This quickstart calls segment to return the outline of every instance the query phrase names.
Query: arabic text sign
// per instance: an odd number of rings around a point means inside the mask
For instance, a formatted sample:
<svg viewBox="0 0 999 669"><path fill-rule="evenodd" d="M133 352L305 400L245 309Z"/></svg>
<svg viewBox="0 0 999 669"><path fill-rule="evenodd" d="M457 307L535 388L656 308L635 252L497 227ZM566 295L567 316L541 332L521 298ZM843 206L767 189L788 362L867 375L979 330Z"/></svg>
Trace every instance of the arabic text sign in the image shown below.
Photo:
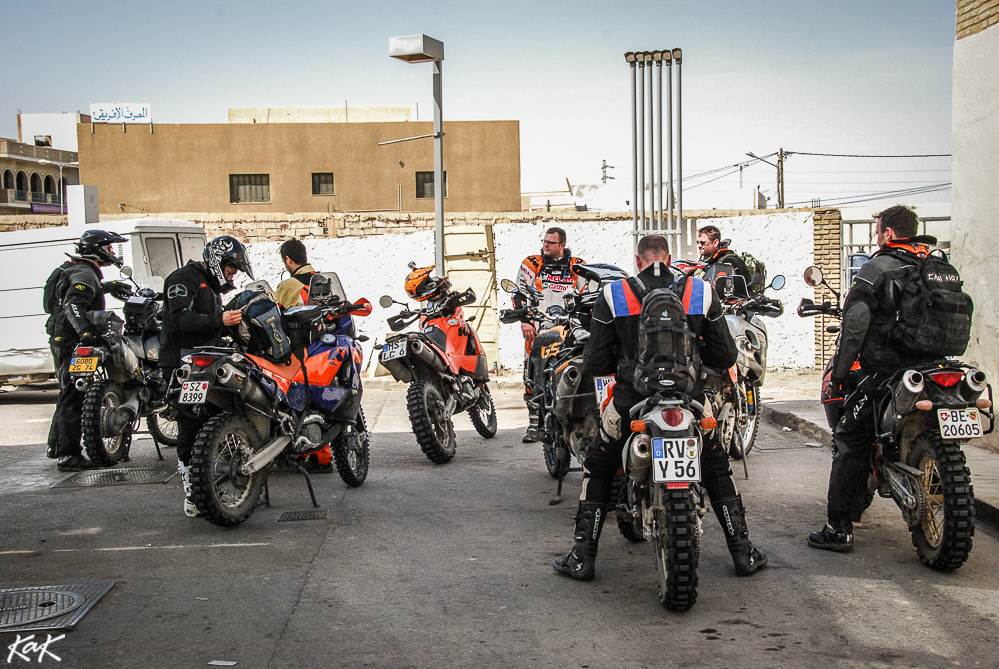
<svg viewBox="0 0 999 669"><path fill-rule="evenodd" d="M91 121L95 123L133 123L148 124L152 122L149 103L91 103L90 108Z"/></svg>

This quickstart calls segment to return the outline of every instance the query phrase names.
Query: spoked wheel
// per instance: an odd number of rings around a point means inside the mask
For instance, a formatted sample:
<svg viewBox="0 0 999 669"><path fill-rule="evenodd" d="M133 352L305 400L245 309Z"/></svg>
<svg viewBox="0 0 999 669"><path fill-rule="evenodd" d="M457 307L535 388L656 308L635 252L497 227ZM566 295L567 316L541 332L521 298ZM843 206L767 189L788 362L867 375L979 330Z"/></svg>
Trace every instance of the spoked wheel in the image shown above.
<svg viewBox="0 0 999 669"><path fill-rule="evenodd" d="M164 446L175 447L179 444L179 429L172 409L168 408L160 412L147 417L147 427L158 443Z"/></svg>
<svg viewBox="0 0 999 669"><path fill-rule="evenodd" d="M958 443L946 443L936 433L925 433L916 438L908 460L910 465L923 472L922 491L927 508L918 523L910 528L913 543L922 562L931 568L946 571L958 569L965 563L971 553L974 531L974 499L970 473L966 466L966 459Z"/></svg>
<svg viewBox="0 0 999 669"><path fill-rule="evenodd" d="M483 383L479 388L480 396L478 402L474 405L468 408L468 415L476 431L483 437L488 439L494 437L497 431L497 416L496 409L487 384Z"/></svg>
<svg viewBox="0 0 999 669"><path fill-rule="evenodd" d="M659 599L663 606L672 610L689 610L696 602L697 597L700 520L690 489L666 489L664 485L654 485L654 540L656 548L656 561Z"/></svg>
<svg viewBox="0 0 999 669"><path fill-rule="evenodd" d="M132 438L132 422L123 422L117 412L126 399L119 383L103 379L93 384L85 395L82 410L82 433L84 446L91 461L102 466L113 466L127 456Z"/></svg>
<svg viewBox="0 0 999 669"><path fill-rule="evenodd" d="M416 381L411 383L407 395L407 408L417 441L428 459L437 464L443 464L453 459L456 449L456 440L452 420L447 410L446 403L440 391L433 383L426 381Z"/></svg>
<svg viewBox="0 0 999 669"><path fill-rule="evenodd" d="M207 521L220 526L234 526L246 520L252 513L261 495L266 474L263 470L247 475L241 473L241 467L261 446L259 435L251 423L242 417L223 413L210 419L200 431L192 450L191 471L191 481L195 504Z"/></svg>
<svg viewBox="0 0 999 669"><path fill-rule="evenodd" d="M760 410L758 388L748 380L736 385L736 392L738 407L736 428L741 436L741 445L739 439L733 439L730 454L733 459L739 459L751 452L754 445L759 423Z"/></svg>
<svg viewBox="0 0 999 669"><path fill-rule="evenodd" d="M567 449L564 449L564 457L559 457L559 449L556 443L551 443L542 441L542 445L544 458L547 470L553 478L558 478L564 475L568 470L570 466L570 457Z"/></svg>
<svg viewBox="0 0 999 669"><path fill-rule="evenodd" d="M369 465L369 436L367 432L363 412L359 409L356 425L348 424L332 444L333 457L340 477L348 486L357 487L363 483L367 476Z"/></svg>
<svg viewBox="0 0 999 669"><path fill-rule="evenodd" d="M618 486L617 505L617 524L620 532L629 542L636 543L645 541L641 520L636 514L639 510L639 501L637 497L637 488L635 482L629 477L619 473L615 478L615 482L621 479Z"/></svg>

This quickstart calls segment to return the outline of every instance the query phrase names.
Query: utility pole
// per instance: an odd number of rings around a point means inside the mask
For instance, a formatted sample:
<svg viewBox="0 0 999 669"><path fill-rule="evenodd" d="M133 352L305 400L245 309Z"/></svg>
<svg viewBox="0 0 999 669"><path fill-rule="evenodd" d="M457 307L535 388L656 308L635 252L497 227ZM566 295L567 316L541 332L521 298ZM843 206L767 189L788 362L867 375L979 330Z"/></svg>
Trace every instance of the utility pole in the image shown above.
<svg viewBox="0 0 999 669"><path fill-rule="evenodd" d="M785 205L784 188L784 171L783 167L784 157L784 152L781 147L778 152L777 171L778 209L783 209Z"/></svg>
<svg viewBox="0 0 999 669"><path fill-rule="evenodd" d="M607 169L614 169L614 166L609 166L606 162L606 160L602 160L602 183L605 185L608 179L614 179L614 177L607 174Z"/></svg>

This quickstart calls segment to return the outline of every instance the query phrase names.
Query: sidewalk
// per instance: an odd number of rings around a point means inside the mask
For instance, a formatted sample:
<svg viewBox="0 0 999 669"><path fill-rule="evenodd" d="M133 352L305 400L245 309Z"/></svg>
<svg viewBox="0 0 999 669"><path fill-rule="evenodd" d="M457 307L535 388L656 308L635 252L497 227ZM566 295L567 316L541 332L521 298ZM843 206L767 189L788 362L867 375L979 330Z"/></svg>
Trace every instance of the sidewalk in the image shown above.
<svg viewBox="0 0 999 669"><path fill-rule="evenodd" d="M831 446L832 437L823 408L818 399L820 376L818 372L799 373L789 372L768 373L761 395L763 403L761 415L764 420L772 424L792 429L825 446ZM968 467L971 471L975 497L976 520L999 531L999 454L967 444L964 449Z"/></svg>

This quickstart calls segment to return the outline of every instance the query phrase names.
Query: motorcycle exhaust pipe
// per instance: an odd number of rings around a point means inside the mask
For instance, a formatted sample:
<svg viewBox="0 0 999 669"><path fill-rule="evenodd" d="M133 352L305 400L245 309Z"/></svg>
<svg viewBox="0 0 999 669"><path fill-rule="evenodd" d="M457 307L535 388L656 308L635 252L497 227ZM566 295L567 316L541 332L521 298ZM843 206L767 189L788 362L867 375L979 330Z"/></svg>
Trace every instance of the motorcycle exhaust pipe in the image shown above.
<svg viewBox="0 0 999 669"><path fill-rule="evenodd" d="M265 410L269 409L272 403L271 398L259 383L228 363L224 363L216 369L216 376L219 383L225 387L242 391L242 397L246 403L258 409Z"/></svg>
<svg viewBox="0 0 999 669"><path fill-rule="evenodd" d="M887 429L893 429L896 422L905 414L912 411L916 401L921 395L925 386L925 379L922 373L915 370L908 370L903 375L901 382L894 391L894 401L886 406L882 420L883 427Z"/></svg>
<svg viewBox="0 0 999 669"><path fill-rule="evenodd" d="M575 394L580 382L582 375L581 371L577 365L570 365L562 374L559 379L556 389L556 397L565 397Z"/></svg>
<svg viewBox="0 0 999 669"><path fill-rule="evenodd" d="M914 394L919 394L924 390L925 382L923 375L919 372L914 370L908 370L903 376L902 382L905 389Z"/></svg>
<svg viewBox="0 0 999 669"><path fill-rule="evenodd" d="M643 483L648 477L652 462L651 439L647 434L638 434L632 439L627 451L627 469L629 477L636 483Z"/></svg>
<svg viewBox="0 0 999 669"><path fill-rule="evenodd" d="M120 435L126 426L132 423L138 415L139 397L133 396L130 400L118 408L108 422L109 431L114 435Z"/></svg>
<svg viewBox="0 0 999 669"><path fill-rule="evenodd" d="M74 385L75 389L81 393L85 393L89 388L91 384L91 379L87 377L80 377L75 380Z"/></svg>
<svg viewBox="0 0 999 669"><path fill-rule="evenodd" d="M969 388L976 393L981 393L987 388L987 376L982 370L976 370L968 372L965 376L965 380Z"/></svg>
<svg viewBox="0 0 999 669"><path fill-rule="evenodd" d="M429 347L424 344L421 340L417 339L410 343L410 350L414 356L428 365L437 372L443 372L446 368L444 361Z"/></svg>

